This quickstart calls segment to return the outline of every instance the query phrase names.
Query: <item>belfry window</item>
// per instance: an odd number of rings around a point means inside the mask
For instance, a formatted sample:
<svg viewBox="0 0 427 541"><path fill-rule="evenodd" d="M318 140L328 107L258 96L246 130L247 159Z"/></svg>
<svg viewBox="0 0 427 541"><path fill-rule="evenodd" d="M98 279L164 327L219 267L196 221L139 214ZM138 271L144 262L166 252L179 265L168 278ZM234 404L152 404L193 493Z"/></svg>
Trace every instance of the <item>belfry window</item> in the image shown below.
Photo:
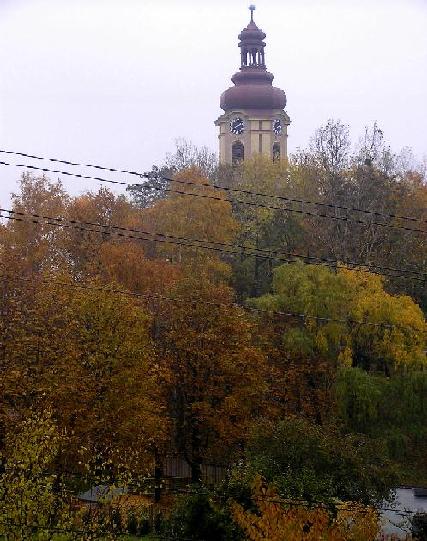
<svg viewBox="0 0 427 541"><path fill-rule="evenodd" d="M233 165L237 165L242 162L243 162L244 158L244 146L242 142L240 141L235 141L232 146L232 163Z"/></svg>
<svg viewBox="0 0 427 541"><path fill-rule="evenodd" d="M280 143L276 142L273 145L273 162L279 161L280 159L281 150L280 149Z"/></svg>

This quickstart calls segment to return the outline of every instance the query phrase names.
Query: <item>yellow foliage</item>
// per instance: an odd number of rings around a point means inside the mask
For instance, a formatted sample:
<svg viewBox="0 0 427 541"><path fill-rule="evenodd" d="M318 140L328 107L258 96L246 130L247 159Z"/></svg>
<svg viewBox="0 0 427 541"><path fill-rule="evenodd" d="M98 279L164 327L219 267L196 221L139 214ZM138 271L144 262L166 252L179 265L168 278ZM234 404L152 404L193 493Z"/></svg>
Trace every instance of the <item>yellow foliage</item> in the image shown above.
<svg viewBox="0 0 427 541"><path fill-rule="evenodd" d="M338 356L338 360L341 366L350 367L352 366L352 352L351 348L347 346L340 352Z"/></svg>
<svg viewBox="0 0 427 541"><path fill-rule="evenodd" d="M307 265L300 262L279 266L274 270L273 293L251 301L256 307L308 314L303 327L286 330L283 343L287 351L297 356L304 352L322 356L346 365L355 365L388 373L399 368L417 368L426 364L427 326L422 310L409 296L391 294L385 289L383 278L369 272L341 267L336 273L322 265Z"/></svg>
<svg viewBox="0 0 427 541"><path fill-rule="evenodd" d="M365 321L373 324L384 323L384 326L366 325L360 325L354 333L354 347L362 348L369 352L375 362L391 365L395 368L405 366L410 367L425 364L426 358L424 351L426 346L427 334L427 325L422 310L409 296L399 295L392 295L384 290L384 281L382 277L370 273L340 268L339 275L344 279L348 289L352 291L351 318L357 321Z"/></svg>

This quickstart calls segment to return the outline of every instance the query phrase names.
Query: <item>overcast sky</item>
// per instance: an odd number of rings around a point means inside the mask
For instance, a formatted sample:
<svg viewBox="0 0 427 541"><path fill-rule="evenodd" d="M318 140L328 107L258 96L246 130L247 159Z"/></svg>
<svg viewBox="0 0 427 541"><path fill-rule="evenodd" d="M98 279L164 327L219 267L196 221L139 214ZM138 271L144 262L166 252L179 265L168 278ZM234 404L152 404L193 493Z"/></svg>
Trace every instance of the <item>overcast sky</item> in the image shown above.
<svg viewBox="0 0 427 541"><path fill-rule="evenodd" d="M239 68L238 33L250 21L247 0L21 0L0 0L0 148L124 168L147 169L163 160L166 152L173 151L175 138L183 137L217 151L217 133L213 122L220 115L219 96L230 84L230 76ZM332 117L349 124L354 140L362 133L364 126L377 120L394 150L409 145L420 158L427 153L427 0L258 0L254 20L267 34L266 60L268 69L276 75L274 84L286 90L288 101L287 111L292 121L289 131L289 151L307 145L314 130ZM0 203L8 204L8 193L16 188L19 170L0 166ZM66 181L66 186L77 190L98 188L96 182Z"/></svg>

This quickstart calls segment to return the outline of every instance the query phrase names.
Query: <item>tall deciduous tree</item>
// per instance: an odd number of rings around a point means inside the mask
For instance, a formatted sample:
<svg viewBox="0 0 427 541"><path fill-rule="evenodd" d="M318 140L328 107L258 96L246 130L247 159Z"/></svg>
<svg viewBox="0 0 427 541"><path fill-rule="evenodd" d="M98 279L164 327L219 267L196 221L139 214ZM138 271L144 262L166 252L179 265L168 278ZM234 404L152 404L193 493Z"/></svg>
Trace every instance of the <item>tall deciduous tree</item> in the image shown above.
<svg viewBox="0 0 427 541"><path fill-rule="evenodd" d="M71 522L69 505L64 488L58 481L58 476L51 470L60 451L61 437L50 411L42 413L32 413L23 423L8 434L5 449L0 455L3 467L0 473L0 536L12 541L20 541L34 538L34 531L38 539L51 540L56 529L70 527Z"/></svg>
<svg viewBox="0 0 427 541"><path fill-rule="evenodd" d="M260 350L252 344L254 327L241 308L229 306L233 301L232 291L228 287L210 282L207 275L189 277L180 281L170 293L180 301L159 305L158 333L157 340L158 361L164 374L163 386L171 418L174 424L174 436L176 449L185 456L192 469L192 476L195 481L200 480L200 466L203 457L210 456L225 459L233 455L244 441L249 424L262 413L266 398L267 388L265 382L265 360Z"/></svg>
<svg viewBox="0 0 427 541"><path fill-rule="evenodd" d="M233 212L240 225L238 239L239 243L250 249L254 249L289 252L297 249L301 232L298 215L287 211L288 205L282 201L276 200L274 196L286 196L289 189L289 172L286 162L274 162L261 155L248 160L234 172L233 187L243 192L231 192L230 196L233 203ZM234 259L234 269L235 283L239 296L245 297L249 295L256 296L268 290L271 280L273 266L279 264L273 260L243 253ZM271 197L264 197L259 193L271 195Z"/></svg>
<svg viewBox="0 0 427 541"><path fill-rule="evenodd" d="M129 241L115 234L120 232L119 228L137 229L141 224L140 212L123 196L117 196L103 186L98 192L88 192L71 200L67 212L67 218L81 222L86 222L90 224L102 224L102 228L85 224L82 229L75 227L67 229L65 245L70 266L73 272L78 275L80 273L96 275L100 273L104 263L101 259L101 253L107 244L114 246L129 243ZM94 228L95 232L89 231Z"/></svg>
<svg viewBox="0 0 427 541"><path fill-rule="evenodd" d="M13 259L19 261L21 273L48 270L57 266L64 259L63 246L64 233L60 228L44 223L38 225L34 223L34 218L17 214L9 214L11 218L0 231L0 255L3 262ZM34 214L53 217L62 216L66 213L70 199L60 182L51 182L45 177L37 177L24 173L20 179L19 192L12 194L12 210L17 212Z"/></svg>
<svg viewBox="0 0 427 541"><path fill-rule="evenodd" d="M217 156L206 147L197 147L192 142L182 138L175 139L175 151L166 155L165 161L162 165L153 166L147 177L142 179L139 183L129 186L127 190L131 195L133 202L140 208L147 208L152 206L158 201L165 198L173 184L168 180L178 173L183 172L194 168L200 171L201 175L205 178L213 179L217 176L218 164Z"/></svg>
<svg viewBox="0 0 427 541"><path fill-rule="evenodd" d="M300 150L290 159L290 179L287 196L324 204L320 206L312 203L303 203L300 210L312 214L302 215L302 225L305 233L302 237L303 252L322 257L331 257L343 262L347 261L399 268L409 268L420 273L424 273L427 250L426 237L422 232L412 232L406 229L422 229L427 217L425 173L405 149L399 154L393 153L385 141L383 131L375 124L367 129L357 149L351 152L348 128L339 121L330 121L318 130L308 150ZM387 287L392 291L409 294L425 307L425 284L396 275ZM396 218L396 216L410 217L410 219ZM342 208L335 208L328 205L337 205Z"/></svg>

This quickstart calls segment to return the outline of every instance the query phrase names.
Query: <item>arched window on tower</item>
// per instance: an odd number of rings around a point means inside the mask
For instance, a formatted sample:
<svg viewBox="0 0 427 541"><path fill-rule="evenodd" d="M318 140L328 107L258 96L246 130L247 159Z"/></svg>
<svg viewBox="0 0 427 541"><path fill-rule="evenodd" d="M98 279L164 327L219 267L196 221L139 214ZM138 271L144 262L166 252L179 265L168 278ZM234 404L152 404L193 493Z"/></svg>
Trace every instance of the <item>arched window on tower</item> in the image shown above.
<svg viewBox="0 0 427 541"><path fill-rule="evenodd" d="M233 165L237 165L242 162L243 162L244 158L244 146L242 142L240 141L235 141L232 146L232 163Z"/></svg>
<svg viewBox="0 0 427 541"><path fill-rule="evenodd" d="M279 142L275 142L273 145L273 162L279 161L280 159L281 150L280 149L280 144Z"/></svg>

